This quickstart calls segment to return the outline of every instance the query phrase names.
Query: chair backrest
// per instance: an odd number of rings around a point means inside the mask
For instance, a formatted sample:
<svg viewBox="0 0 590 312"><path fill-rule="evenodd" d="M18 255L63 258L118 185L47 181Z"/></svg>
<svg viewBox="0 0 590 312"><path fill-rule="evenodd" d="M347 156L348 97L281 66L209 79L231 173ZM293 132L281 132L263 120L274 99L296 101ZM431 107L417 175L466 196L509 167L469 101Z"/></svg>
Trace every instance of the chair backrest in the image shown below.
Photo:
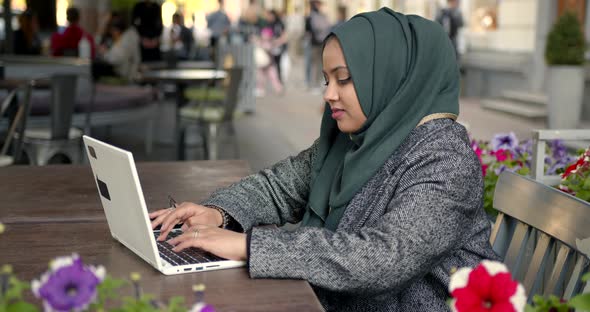
<svg viewBox="0 0 590 312"><path fill-rule="evenodd" d="M69 131L72 123L72 117L76 100L76 87L78 78L76 74L56 74L51 77L51 139L56 140L67 139L69 135Z"/></svg>
<svg viewBox="0 0 590 312"><path fill-rule="evenodd" d="M240 67L234 67L227 69L229 76L229 84L226 90L226 95L224 103L225 110L224 111L223 121L229 121L233 120L234 113L237 106L238 102L240 87L243 75L243 69Z"/></svg>
<svg viewBox="0 0 590 312"><path fill-rule="evenodd" d="M579 277L588 270L590 249L590 204L554 188L520 175L505 171L500 176L496 185L494 197L494 206L499 212L490 237L490 242L497 254L501 256L515 278L523 283L530 301L536 293L546 295L553 294L568 299L582 290L584 284Z"/></svg>
<svg viewBox="0 0 590 312"><path fill-rule="evenodd" d="M26 120L29 113L32 89L34 85L34 80L32 80L9 92L0 105L0 117L6 116L7 118L12 119L8 126L8 130L3 144L0 150L0 156L7 154L12 142L13 150L13 157L15 164L19 161L22 149L22 140L26 125ZM20 91L21 93L21 99L16 98ZM13 115L11 112L11 107L15 107ZM16 102L16 106L12 105Z"/></svg>

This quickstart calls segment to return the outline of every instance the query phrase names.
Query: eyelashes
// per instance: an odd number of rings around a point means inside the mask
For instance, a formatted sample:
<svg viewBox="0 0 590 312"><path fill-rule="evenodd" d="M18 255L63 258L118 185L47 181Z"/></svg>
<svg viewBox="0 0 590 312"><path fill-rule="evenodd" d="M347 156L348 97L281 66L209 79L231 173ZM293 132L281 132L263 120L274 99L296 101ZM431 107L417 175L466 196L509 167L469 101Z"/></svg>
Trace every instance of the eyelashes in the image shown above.
<svg viewBox="0 0 590 312"><path fill-rule="evenodd" d="M348 78L342 79L337 80L337 83L340 85L345 85L351 81L352 77L350 75ZM324 86L327 86L329 82L330 81L325 80L324 82Z"/></svg>

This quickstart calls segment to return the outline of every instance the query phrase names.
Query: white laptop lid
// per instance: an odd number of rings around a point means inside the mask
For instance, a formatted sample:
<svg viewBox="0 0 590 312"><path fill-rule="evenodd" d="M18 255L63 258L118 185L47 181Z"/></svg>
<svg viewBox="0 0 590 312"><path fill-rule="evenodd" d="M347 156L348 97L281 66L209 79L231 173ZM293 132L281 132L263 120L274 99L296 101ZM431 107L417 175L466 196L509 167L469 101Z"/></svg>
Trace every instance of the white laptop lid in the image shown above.
<svg viewBox="0 0 590 312"><path fill-rule="evenodd" d="M153 234L143 194L136 170L133 155L129 152L97 140L87 136L83 136L87 154L98 190L100 199L105 212L110 231L112 236L157 269L161 268L155 240L152 236Z"/></svg>

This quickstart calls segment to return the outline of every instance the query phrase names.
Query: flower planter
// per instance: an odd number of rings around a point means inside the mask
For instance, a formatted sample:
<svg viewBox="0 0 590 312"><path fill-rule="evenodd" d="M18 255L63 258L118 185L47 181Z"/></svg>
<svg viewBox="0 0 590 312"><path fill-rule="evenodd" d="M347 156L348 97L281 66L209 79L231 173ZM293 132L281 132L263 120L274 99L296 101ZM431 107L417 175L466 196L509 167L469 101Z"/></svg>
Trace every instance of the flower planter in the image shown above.
<svg viewBox="0 0 590 312"><path fill-rule="evenodd" d="M549 96L548 111L548 127L551 129L572 129L577 128L580 119L584 89L584 68L580 66L549 66L549 72L548 95Z"/></svg>

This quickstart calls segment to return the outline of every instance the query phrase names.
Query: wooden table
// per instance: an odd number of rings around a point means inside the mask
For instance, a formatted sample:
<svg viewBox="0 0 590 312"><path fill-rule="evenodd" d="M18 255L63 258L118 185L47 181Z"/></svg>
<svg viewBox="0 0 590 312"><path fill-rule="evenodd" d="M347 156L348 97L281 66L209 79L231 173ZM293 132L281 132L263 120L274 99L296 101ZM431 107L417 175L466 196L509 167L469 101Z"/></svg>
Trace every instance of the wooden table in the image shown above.
<svg viewBox="0 0 590 312"><path fill-rule="evenodd" d="M90 167L79 165L55 165L40 167L16 166L0 168L0 176L3 181L0 185L0 197L2 201L0 212L0 222L7 223L68 222L102 222L106 220L100 201ZM167 196L171 194L178 202L187 201L198 202L203 200L215 190L237 181L251 171L247 162L238 160L219 161L159 162L137 164L138 174L148 209L153 210L166 207L169 202Z"/></svg>
<svg viewBox="0 0 590 312"><path fill-rule="evenodd" d="M224 70L204 69L170 69L152 70L142 74L141 78L144 82L151 83L174 83L176 86L175 94L176 100L175 140L177 159L182 161L184 158L185 143L184 132L180 128L180 108L186 104L186 99L184 93L187 85L194 84L200 84L210 82L212 82L226 78L227 74Z"/></svg>
<svg viewBox="0 0 590 312"><path fill-rule="evenodd" d="M107 273L116 278L127 278L130 272L139 272L142 276L142 287L144 292L152 294L158 299L167 301L172 296L184 296L188 303L193 297L190 286L203 282L207 287L205 299L220 311L322 311L321 306L307 281L293 280L250 279L245 268L230 269L169 276L163 275L122 245L111 238L89 166L59 166L33 167L19 166L0 168L0 176L4 179L0 186L0 196L3 201L0 210L0 221L5 224L5 232L0 235L0 264L11 264L19 278L29 281L46 271L49 260L76 252L80 255L85 263L105 266ZM162 208L168 204L167 194L171 194L179 201L198 201L204 199L214 190L238 180L249 173L250 169L245 161L230 160L226 161L200 161L169 163L138 163L137 167L148 209ZM132 295L131 286L121 290L122 295Z"/></svg>
<svg viewBox="0 0 590 312"><path fill-rule="evenodd" d="M23 280L37 278L46 271L49 260L59 256L69 255L73 252L77 252L85 263L105 266L107 273L116 278L128 278L130 272L139 272L142 277L141 285L144 292L154 295L157 299L166 301L172 296L184 296L186 302L191 302L194 297L191 291L191 285L202 283L206 284L205 300L216 307L220 311L321 311L321 306L309 284L302 280L250 279L245 268L230 269L168 276L163 275L122 245L111 238L105 221L96 223L66 223L7 224L5 233L0 236L0 263L12 265L15 273ZM132 295L132 287L123 287L121 295Z"/></svg>

